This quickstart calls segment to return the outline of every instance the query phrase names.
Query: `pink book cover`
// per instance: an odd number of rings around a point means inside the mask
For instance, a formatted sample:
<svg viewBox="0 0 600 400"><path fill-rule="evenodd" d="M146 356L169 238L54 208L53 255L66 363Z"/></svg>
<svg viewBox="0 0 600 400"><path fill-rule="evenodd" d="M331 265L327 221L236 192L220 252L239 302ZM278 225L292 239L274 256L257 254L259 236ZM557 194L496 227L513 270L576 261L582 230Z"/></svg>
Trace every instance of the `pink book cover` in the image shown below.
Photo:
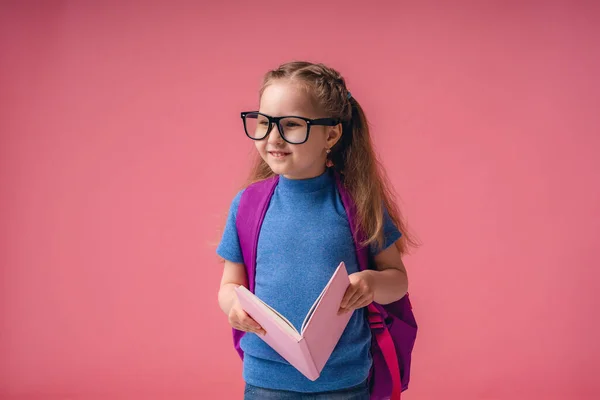
<svg viewBox="0 0 600 400"><path fill-rule="evenodd" d="M306 377L313 381L317 379L338 342L352 315L350 312L341 315L337 315L342 299L350 282L345 265L342 261L309 311L304 321L300 332L281 314L265 303L243 286L236 288L236 293L243 309L266 330L266 336L257 335L263 340Z"/></svg>

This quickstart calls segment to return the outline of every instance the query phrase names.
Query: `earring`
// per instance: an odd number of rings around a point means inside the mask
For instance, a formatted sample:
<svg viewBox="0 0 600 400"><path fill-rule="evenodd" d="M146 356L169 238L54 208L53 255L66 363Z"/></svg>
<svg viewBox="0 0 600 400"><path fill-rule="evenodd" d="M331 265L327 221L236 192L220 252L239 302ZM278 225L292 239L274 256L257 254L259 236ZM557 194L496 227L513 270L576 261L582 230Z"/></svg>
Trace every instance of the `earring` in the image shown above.
<svg viewBox="0 0 600 400"><path fill-rule="evenodd" d="M329 159L329 157L327 157L326 162L326 167L330 168L331 167L334 165L332 161L332 160ZM327 148L326 153L328 156L331 152L331 150L329 149L328 150Z"/></svg>

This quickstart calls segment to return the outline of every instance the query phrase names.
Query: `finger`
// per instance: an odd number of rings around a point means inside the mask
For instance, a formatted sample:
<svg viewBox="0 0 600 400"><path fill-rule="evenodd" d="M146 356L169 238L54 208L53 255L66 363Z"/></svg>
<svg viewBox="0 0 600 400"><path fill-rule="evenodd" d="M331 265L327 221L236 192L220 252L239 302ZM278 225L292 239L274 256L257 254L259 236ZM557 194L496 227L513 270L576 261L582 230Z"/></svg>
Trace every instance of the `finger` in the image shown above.
<svg viewBox="0 0 600 400"><path fill-rule="evenodd" d="M261 327L257 328L253 326L246 326L245 329L248 333L249 332L262 335L266 335L266 331Z"/></svg>
<svg viewBox="0 0 600 400"><path fill-rule="evenodd" d="M370 303L368 296L364 295L359 298L356 301L352 306L353 309L358 309L362 308L366 306Z"/></svg>
<svg viewBox="0 0 600 400"><path fill-rule="evenodd" d="M266 331L264 328L260 328L260 329L255 332L255 333L260 335L265 336L267 332Z"/></svg>
<svg viewBox="0 0 600 400"><path fill-rule="evenodd" d="M246 314L242 321L241 322L247 331L255 333L264 335L266 334L266 330L257 322L247 314Z"/></svg>
<svg viewBox="0 0 600 400"><path fill-rule="evenodd" d="M240 331L254 333L267 333L261 328L257 328L253 325L243 324L237 322L232 324L232 327Z"/></svg>
<svg viewBox="0 0 600 400"><path fill-rule="evenodd" d="M254 331L262 329L262 327L256 321L246 314L246 315L241 318L240 321L241 324L249 329Z"/></svg>
<svg viewBox="0 0 600 400"><path fill-rule="evenodd" d="M356 305L359 300L362 296L362 294L358 291L353 294L353 295L349 300L346 305L346 306L342 308L342 312L347 312L352 310L356 308Z"/></svg>
<svg viewBox="0 0 600 400"><path fill-rule="evenodd" d="M236 329L244 331L248 331L250 330L260 328L257 326L253 326L254 322L245 311L241 310L235 310L230 316L229 320L231 325Z"/></svg>
<svg viewBox="0 0 600 400"><path fill-rule="evenodd" d="M371 297L367 295L363 295L358 298L344 310L344 312L348 312L362 308L368 306L372 301Z"/></svg>
<svg viewBox="0 0 600 400"><path fill-rule="evenodd" d="M338 315L348 311L349 307L354 303L356 299L361 294L357 291L354 291L348 299L346 299L345 303L341 305L339 310L338 311Z"/></svg>
<svg viewBox="0 0 600 400"><path fill-rule="evenodd" d="M349 286L344 295L341 303L340 306L341 309L346 308L349 301L355 294L357 291L357 287L350 285L352 286Z"/></svg>

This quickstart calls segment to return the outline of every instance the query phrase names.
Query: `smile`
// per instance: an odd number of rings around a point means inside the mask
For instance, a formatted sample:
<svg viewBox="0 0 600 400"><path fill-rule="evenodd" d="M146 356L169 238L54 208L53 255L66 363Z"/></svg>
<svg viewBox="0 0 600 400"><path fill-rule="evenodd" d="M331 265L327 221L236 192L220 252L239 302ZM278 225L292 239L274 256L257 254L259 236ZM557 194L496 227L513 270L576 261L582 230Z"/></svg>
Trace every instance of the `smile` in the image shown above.
<svg viewBox="0 0 600 400"><path fill-rule="evenodd" d="M280 152L274 151L270 151L267 153L273 157L273 158L278 159L282 159L291 154L292 153Z"/></svg>

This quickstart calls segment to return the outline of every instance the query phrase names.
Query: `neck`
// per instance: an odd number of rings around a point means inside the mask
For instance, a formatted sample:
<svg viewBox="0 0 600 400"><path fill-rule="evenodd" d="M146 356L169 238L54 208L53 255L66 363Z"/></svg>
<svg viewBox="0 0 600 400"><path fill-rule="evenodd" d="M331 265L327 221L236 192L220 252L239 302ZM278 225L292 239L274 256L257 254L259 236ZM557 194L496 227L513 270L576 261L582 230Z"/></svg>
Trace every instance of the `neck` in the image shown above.
<svg viewBox="0 0 600 400"><path fill-rule="evenodd" d="M322 174L310 178L298 179L291 179L282 174L280 177L278 187L285 192L302 192L306 193L318 191L328 186L330 186L334 176L328 171L324 170Z"/></svg>
<svg viewBox="0 0 600 400"><path fill-rule="evenodd" d="M309 179L317 177L322 175L326 171L326 167L324 166L316 170L308 171L303 173L297 174L287 174L281 175L285 178L291 180L296 180Z"/></svg>

